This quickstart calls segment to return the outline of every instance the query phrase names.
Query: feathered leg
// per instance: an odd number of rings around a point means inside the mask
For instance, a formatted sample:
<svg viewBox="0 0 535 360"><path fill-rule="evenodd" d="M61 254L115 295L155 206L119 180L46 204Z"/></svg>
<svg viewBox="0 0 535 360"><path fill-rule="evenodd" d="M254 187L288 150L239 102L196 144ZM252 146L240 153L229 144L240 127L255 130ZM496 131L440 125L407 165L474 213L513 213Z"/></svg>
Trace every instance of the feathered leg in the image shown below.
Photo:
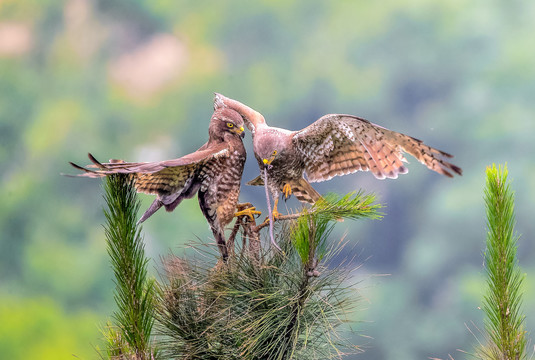
<svg viewBox="0 0 535 360"><path fill-rule="evenodd" d="M220 227L211 226L211 229L215 238L217 244L222 257L223 261L226 262L228 258L228 251L226 242L223 229Z"/></svg>

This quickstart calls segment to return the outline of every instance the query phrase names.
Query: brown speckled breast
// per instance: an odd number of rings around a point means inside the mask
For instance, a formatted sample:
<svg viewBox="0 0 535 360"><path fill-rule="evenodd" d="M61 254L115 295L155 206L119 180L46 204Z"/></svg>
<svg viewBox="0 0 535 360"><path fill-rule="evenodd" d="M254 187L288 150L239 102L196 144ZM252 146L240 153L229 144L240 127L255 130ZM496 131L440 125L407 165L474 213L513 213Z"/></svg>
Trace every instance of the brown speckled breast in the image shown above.
<svg viewBox="0 0 535 360"><path fill-rule="evenodd" d="M216 216L219 222L219 226L223 227L232 221L239 195L241 179L246 158L246 154L244 146L240 139L231 139L231 146L232 149L229 157L222 158L203 168L199 175L201 182L201 187L199 190L199 201L202 209L206 216L215 220Z"/></svg>

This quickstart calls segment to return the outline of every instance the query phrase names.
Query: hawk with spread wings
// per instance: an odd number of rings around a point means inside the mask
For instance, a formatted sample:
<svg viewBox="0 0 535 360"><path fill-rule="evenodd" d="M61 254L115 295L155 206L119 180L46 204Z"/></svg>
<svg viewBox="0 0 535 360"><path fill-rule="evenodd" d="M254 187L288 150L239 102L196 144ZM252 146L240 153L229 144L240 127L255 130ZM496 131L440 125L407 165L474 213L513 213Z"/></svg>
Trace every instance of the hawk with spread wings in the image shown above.
<svg viewBox="0 0 535 360"><path fill-rule="evenodd" d="M89 177L101 177L113 174L130 174L134 179L134 186L138 192L157 195L156 199L138 222L143 222L163 206L168 212L172 211L185 199L190 198L197 194L201 210L209 224L224 261L229 256L224 233L225 226L229 224L235 215L252 215L258 213L252 207L235 214L240 188L240 184L246 157L246 152L242 142L244 123L241 115L232 109L215 107L209 127L209 141L196 151L177 159L158 162L131 163L120 160L112 160L108 163L100 163L89 153L89 157L93 164L85 168L72 163L70 164L85 173L76 176Z"/></svg>
<svg viewBox="0 0 535 360"><path fill-rule="evenodd" d="M215 103L237 111L244 117L247 127L252 131L254 152L261 169L267 168L268 187L275 201L273 214L278 217L277 204L281 191L287 197L293 193L301 202L314 203L322 197L309 183L329 180L334 177L354 173L358 171L371 171L377 179L397 178L399 174L405 174L409 170L403 165L406 160L403 154L408 153L430 169L445 176L453 177L453 173L461 175L462 169L446 161L452 155L428 146L418 139L387 129L356 116L340 114L325 115L307 127L298 131L294 131L268 126L260 113L235 100L216 93ZM264 185L261 176L248 183L252 185Z"/></svg>

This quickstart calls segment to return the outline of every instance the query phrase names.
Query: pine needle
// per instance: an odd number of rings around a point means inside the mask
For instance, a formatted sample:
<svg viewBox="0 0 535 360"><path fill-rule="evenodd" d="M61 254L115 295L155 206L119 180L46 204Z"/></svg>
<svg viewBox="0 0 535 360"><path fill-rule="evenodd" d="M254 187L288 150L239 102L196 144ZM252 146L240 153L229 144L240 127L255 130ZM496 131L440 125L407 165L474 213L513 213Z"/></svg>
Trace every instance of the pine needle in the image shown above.
<svg viewBox="0 0 535 360"><path fill-rule="evenodd" d="M271 252L268 240L258 256L249 256L247 252L229 258L228 264L219 264L215 269L203 258L199 260L172 257L166 261L166 276L168 285L164 285L161 290L161 305L158 310L158 333L163 340L160 344L161 353L170 358L201 359L317 359L339 358L346 353L361 352L360 348L350 343L339 329L347 320L348 314L361 303L351 281L352 271L359 266L348 261L345 265L331 263L334 258L339 259L347 241L329 241L329 235L340 218L379 218L373 196L364 196L360 193L345 196L339 199L329 195L327 200L304 212L297 222L280 225L278 233L280 252Z"/></svg>
<svg viewBox="0 0 535 360"><path fill-rule="evenodd" d="M116 288L114 296L117 308L113 315L115 322L115 327L110 325L106 335L108 339L108 354L110 358L130 358L142 360L154 358L156 352L151 343L151 335L154 319L154 301L155 293L154 280L147 280L147 266L148 260L145 256L143 240L140 234L141 228L137 226L136 221L137 212L140 206L132 180L125 175L111 175L106 178L104 189L107 207L104 211L107 221L104 227L111 264L114 272Z"/></svg>
<svg viewBox="0 0 535 360"><path fill-rule="evenodd" d="M514 211L514 195L510 189L507 177L508 173L506 166L498 168L494 165L486 169L487 178L485 192L485 199L487 214L487 245L485 256L488 289L483 302L483 309L486 316L485 327L487 340L487 344L478 349L478 357L482 359L509 360L526 358L526 340L524 326L525 317L521 312L523 276L518 265L516 254L518 237L514 233L515 218Z"/></svg>

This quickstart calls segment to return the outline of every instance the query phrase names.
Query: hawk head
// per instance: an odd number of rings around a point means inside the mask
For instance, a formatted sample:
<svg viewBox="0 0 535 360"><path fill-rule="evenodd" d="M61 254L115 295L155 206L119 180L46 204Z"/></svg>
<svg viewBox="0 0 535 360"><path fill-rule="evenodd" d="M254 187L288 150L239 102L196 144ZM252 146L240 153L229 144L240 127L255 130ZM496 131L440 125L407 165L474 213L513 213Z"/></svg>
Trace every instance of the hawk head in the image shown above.
<svg viewBox="0 0 535 360"><path fill-rule="evenodd" d="M214 111L212 116L211 123L209 129L210 135L218 137L224 137L225 133L229 132L243 138L245 134L244 131L244 122L242 116L237 112L231 109L227 108L219 108Z"/></svg>
<svg viewBox="0 0 535 360"><path fill-rule="evenodd" d="M214 109L216 110L220 108L229 108L238 111L243 117L245 119L246 125L254 136L256 130L258 126L265 125L265 120L263 116L258 112L240 102L226 97L220 94L215 93L214 102Z"/></svg>
<svg viewBox="0 0 535 360"><path fill-rule="evenodd" d="M260 162L265 166L269 166L279 158L284 158L287 147L288 138L285 134L280 132L275 128L269 130L258 135L254 142L254 151Z"/></svg>

